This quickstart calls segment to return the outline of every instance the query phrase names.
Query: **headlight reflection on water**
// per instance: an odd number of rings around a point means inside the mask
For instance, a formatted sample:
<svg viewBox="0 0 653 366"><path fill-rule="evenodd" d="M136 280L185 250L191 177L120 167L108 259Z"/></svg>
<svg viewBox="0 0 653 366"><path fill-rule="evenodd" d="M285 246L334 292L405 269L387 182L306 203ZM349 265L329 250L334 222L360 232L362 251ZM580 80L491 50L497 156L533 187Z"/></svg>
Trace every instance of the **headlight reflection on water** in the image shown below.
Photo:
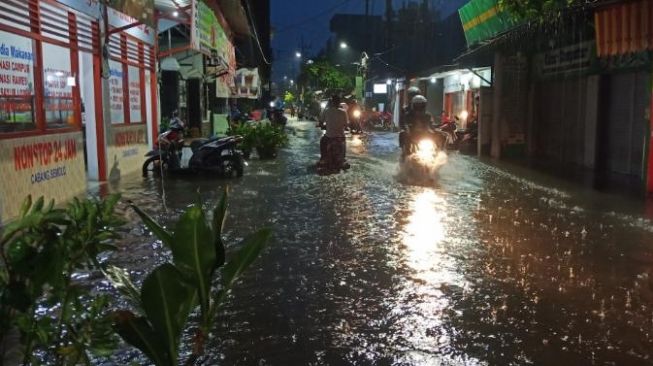
<svg viewBox="0 0 653 366"><path fill-rule="evenodd" d="M394 312L401 314L397 324L400 336L415 350L429 350L429 352L407 352L403 361L409 365L438 364L448 360L458 365L455 355L453 359L443 355L451 346L451 329L447 323L446 312L451 306L451 299L444 289L464 287L465 280L457 271L454 259L449 252L451 244L448 240L448 233L453 229L447 226L452 223L447 218L448 203L438 192L431 189L424 189L413 197L409 207L410 213L402 230L401 243L401 251L407 271L405 280L398 295ZM477 359L465 356L464 365L481 365Z"/></svg>

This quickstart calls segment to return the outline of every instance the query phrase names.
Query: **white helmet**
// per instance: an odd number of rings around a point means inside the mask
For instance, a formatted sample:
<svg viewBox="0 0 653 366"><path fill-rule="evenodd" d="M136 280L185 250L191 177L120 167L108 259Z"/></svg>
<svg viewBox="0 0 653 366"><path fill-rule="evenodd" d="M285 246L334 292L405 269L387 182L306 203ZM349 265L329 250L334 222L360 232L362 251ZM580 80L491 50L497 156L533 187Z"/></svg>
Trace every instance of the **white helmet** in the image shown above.
<svg viewBox="0 0 653 366"><path fill-rule="evenodd" d="M411 98L415 96L420 94L421 92L419 88L415 86L411 86L411 87L407 89L407 95Z"/></svg>
<svg viewBox="0 0 653 366"><path fill-rule="evenodd" d="M427 104L427 100L424 96L420 95L415 95L411 100L411 104L412 106L423 105L425 106Z"/></svg>

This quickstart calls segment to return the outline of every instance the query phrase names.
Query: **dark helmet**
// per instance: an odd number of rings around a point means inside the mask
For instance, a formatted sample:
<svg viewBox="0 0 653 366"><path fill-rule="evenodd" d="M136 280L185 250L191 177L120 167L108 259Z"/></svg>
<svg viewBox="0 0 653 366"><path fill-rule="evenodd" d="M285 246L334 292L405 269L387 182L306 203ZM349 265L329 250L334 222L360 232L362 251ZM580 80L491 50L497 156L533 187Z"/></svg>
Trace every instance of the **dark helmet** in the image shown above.
<svg viewBox="0 0 653 366"><path fill-rule="evenodd" d="M332 106L337 107L339 107L341 102L341 99L339 95L338 94L334 94L333 96L332 94L330 101Z"/></svg>
<svg viewBox="0 0 653 366"><path fill-rule="evenodd" d="M419 88L415 86L413 86L407 89L407 94L409 99L412 103L413 96L414 97L421 94L421 92Z"/></svg>

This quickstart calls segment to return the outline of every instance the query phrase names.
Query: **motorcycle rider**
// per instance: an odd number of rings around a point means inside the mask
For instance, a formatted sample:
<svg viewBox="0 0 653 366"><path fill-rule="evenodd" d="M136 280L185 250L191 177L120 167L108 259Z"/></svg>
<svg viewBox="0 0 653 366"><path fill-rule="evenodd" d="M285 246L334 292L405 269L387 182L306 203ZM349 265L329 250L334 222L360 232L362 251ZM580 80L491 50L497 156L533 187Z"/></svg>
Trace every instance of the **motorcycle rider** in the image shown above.
<svg viewBox="0 0 653 366"><path fill-rule="evenodd" d="M325 135L320 139L321 164L327 164L336 159L344 164L345 130L348 124L348 118L347 113L340 106L341 100L337 94L332 96L328 107L324 110L320 119L320 123L326 131ZM339 156L329 156L329 151Z"/></svg>
<svg viewBox="0 0 653 366"><path fill-rule="evenodd" d="M404 126L406 134L405 136L404 146L402 146L402 158L404 158L411 153L410 148L411 144L421 135L427 134L433 137L438 148L443 148L445 138L441 133L437 133L433 128L433 118L431 114L426 111L427 99L423 96L418 94L412 98L409 111L405 117Z"/></svg>
<svg viewBox="0 0 653 366"><path fill-rule="evenodd" d="M411 106L413 98L421 93L419 87L413 86L407 89L407 103L403 106L399 121L399 126L400 130L399 137L399 144L402 148L408 137L406 130L406 124L408 116L412 108Z"/></svg>

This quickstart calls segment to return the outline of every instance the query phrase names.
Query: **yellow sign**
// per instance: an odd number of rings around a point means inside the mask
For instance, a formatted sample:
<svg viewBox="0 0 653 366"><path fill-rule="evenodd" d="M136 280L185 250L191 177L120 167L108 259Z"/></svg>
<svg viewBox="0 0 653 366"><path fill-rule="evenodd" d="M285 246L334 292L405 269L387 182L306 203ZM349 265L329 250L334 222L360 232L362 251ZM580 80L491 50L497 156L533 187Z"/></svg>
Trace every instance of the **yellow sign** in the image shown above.
<svg viewBox="0 0 653 366"><path fill-rule="evenodd" d="M58 203L62 203L86 191L86 175L84 161L84 151L82 133L78 132L3 140L0 146L0 171L4 172L0 183L0 222L10 220L16 216L25 197L31 194L34 199L43 195L47 200L54 199Z"/></svg>

